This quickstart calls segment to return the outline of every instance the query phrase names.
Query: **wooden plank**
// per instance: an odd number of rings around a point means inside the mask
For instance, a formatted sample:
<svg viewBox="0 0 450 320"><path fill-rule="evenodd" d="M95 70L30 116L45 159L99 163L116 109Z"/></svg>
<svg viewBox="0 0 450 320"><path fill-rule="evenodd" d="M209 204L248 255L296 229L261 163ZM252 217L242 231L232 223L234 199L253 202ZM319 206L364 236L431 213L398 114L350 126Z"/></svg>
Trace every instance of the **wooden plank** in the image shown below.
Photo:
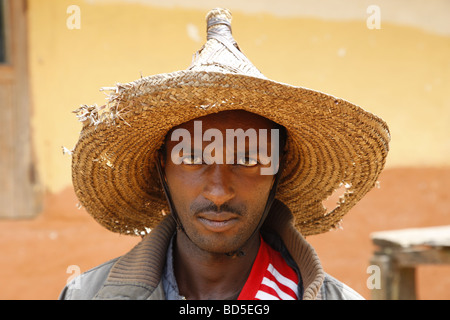
<svg viewBox="0 0 450 320"><path fill-rule="evenodd" d="M379 267L379 272L380 280L379 278L380 283L379 288L371 288L371 300L392 300L392 286L393 266L391 256L381 253L377 253L371 258L370 263L371 265L375 265Z"/></svg>
<svg viewBox="0 0 450 320"><path fill-rule="evenodd" d="M5 64L0 64L0 81L3 82L9 82L14 80L16 76L15 75L15 71L12 67L12 66ZM0 84L1 86L1 82Z"/></svg>
<svg viewBox="0 0 450 320"><path fill-rule="evenodd" d="M395 251L392 255L398 265L402 267L414 267L421 264L450 264L450 247L430 248L425 248L418 248L407 250L408 249L403 250Z"/></svg>
<svg viewBox="0 0 450 320"><path fill-rule="evenodd" d="M9 58L8 63L0 66L0 108L2 117L0 117L0 152L1 156L0 165L0 218L27 218L35 216L39 211L42 203L41 194L33 160L30 119L31 111L29 96L28 71L27 29L26 10L26 0L5 0L5 10L8 18L6 27Z"/></svg>
<svg viewBox="0 0 450 320"><path fill-rule="evenodd" d="M380 250L375 253L371 261L372 264L376 264L380 267L382 288L377 291L372 289L372 298L378 300L382 299L393 300L411 300L416 299L416 267L421 264L450 264L450 226L436 226L438 227L404 229L372 233L371 236L373 243L379 246Z"/></svg>
<svg viewBox="0 0 450 320"><path fill-rule="evenodd" d="M2 62L7 64L10 62L11 54L12 42L11 44L12 39L11 38L12 30L10 18L11 16L11 12L10 1L6 0L0 0L1 4L2 4L3 16L3 22L4 34L3 32L4 40L4 55L5 61Z"/></svg>
<svg viewBox="0 0 450 320"><path fill-rule="evenodd" d="M0 108L2 116L0 122L0 190L0 215L3 217L10 217L13 212L15 211L13 197L14 199L14 170L10 169L14 167L14 141L12 133L13 131L13 119L12 108L6 106L13 106L13 95L12 97L13 87L12 82L8 83L3 81L0 85Z"/></svg>
<svg viewBox="0 0 450 320"><path fill-rule="evenodd" d="M388 246L393 247L404 247L402 248L417 246L444 247L450 247L450 226L446 225L447 226L440 226L424 228L416 228L386 231L372 233L371 236L373 243L382 247Z"/></svg>
<svg viewBox="0 0 450 320"><path fill-rule="evenodd" d="M392 296L392 300L416 300L416 271L414 267L403 267L395 266L392 278L392 290L391 288Z"/></svg>

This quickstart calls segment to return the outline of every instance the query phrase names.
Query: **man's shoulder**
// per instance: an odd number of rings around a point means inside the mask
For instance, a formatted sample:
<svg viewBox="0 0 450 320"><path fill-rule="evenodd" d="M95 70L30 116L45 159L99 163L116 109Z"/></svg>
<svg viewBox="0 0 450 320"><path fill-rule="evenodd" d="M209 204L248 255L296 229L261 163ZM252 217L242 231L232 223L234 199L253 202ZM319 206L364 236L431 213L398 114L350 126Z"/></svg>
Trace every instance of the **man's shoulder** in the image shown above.
<svg viewBox="0 0 450 320"><path fill-rule="evenodd" d="M321 299L324 300L365 300L362 296L354 290L345 284L326 273L322 286L320 290Z"/></svg>
<svg viewBox="0 0 450 320"><path fill-rule="evenodd" d="M120 258L116 258L95 267L83 273L74 279L69 283L65 287L62 291L59 298L61 300L89 300L95 297L96 294L100 289L106 280L115 262Z"/></svg>

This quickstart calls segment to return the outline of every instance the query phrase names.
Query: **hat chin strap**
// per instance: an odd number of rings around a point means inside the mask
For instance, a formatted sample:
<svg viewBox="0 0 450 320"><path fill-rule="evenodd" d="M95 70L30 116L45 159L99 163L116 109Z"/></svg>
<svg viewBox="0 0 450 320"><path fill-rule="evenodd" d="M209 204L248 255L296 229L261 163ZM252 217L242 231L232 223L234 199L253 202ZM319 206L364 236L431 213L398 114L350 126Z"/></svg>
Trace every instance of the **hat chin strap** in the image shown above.
<svg viewBox="0 0 450 320"><path fill-rule="evenodd" d="M249 240L259 231L267 217L274 200L279 183L281 175L283 170L285 157L284 156L280 157L279 168L269 194L265 207L264 211L257 226L251 235L239 249L224 254L232 258L240 257L246 255L242 248L246 245ZM168 186L166 177L161 165L159 156L156 160L156 165L159 176L166 198L168 202L171 215L175 222L178 230L182 231L186 235L188 239L192 242L192 241L186 232L183 226L175 209L170 193Z"/></svg>
<svg viewBox="0 0 450 320"><path fill-rule="evenodd" d="M174 220L176 224L178 230L183 231L189 239L190 240L191 240L185 231L182 225L174 206L173 203L167 183L167 179L163 170L161 166L160 157L158 156L156 160L156 165L161 184L162 184L163 188L167 201L169 205L169 209L171 213L171 216Z"/></svg>

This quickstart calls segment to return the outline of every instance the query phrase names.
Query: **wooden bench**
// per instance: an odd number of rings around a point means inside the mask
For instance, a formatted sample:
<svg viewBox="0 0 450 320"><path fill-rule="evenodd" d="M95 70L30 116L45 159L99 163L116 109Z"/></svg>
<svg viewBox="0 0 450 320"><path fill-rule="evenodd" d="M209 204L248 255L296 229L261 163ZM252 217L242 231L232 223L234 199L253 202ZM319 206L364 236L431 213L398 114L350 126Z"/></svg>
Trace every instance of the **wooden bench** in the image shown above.
<svg viewBox="0 0 450 320"><path fill-rule="evenodd" d="M375 251L370 263L378 267L380 279L379 288L372 288L372 299L377 300L409 300L416 299L416 267L421 264L450 264L450 226L438 226L440 227L419 228L377 232L371 234L371 238L374 244L378 246L378 250Z"/></svg>

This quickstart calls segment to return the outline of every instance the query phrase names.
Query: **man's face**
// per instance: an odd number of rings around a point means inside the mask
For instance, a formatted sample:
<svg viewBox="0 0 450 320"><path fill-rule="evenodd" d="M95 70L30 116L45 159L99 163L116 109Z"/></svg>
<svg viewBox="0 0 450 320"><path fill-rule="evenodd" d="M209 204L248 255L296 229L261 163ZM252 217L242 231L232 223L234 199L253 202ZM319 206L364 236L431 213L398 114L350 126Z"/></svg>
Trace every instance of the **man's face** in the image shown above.
<svg viewBox="0 0 450 320"><path fill-rule="evenodd" d="M263 117L244 111L226 111L196 119L174 128L168 135L166 141L166 151L164 167L172 200L181 222L188 236L196 246L203 250L214 253L227 253L240 249L252 235L260 221L274 180L274 175L261 174L261 169L268 166L267 159L259 159L265 155L254 154L248 138L244 148L238 147L237 140L227 139L227 129L243 129L243 131L254 129L258 137L258 143L267 143L266 147L270 154L271 144L276 144L278 149L278 141L272 141L270 132L274 127L274 123ZM215 129L217 140L220 132L223 138L222 149L219 144L214 144L215 148L211 148L214 138L195 143L194 134L198 134L199 121L201 121L201 128L203 133L210 129ZM171 134L180 128L190 133L192 143L188 141L188 148L178 152L181 138L171 142ZM269 133L264 137L258 136L265 129ZM207 156L214 157L223 161L211 161Z"/></svg>

